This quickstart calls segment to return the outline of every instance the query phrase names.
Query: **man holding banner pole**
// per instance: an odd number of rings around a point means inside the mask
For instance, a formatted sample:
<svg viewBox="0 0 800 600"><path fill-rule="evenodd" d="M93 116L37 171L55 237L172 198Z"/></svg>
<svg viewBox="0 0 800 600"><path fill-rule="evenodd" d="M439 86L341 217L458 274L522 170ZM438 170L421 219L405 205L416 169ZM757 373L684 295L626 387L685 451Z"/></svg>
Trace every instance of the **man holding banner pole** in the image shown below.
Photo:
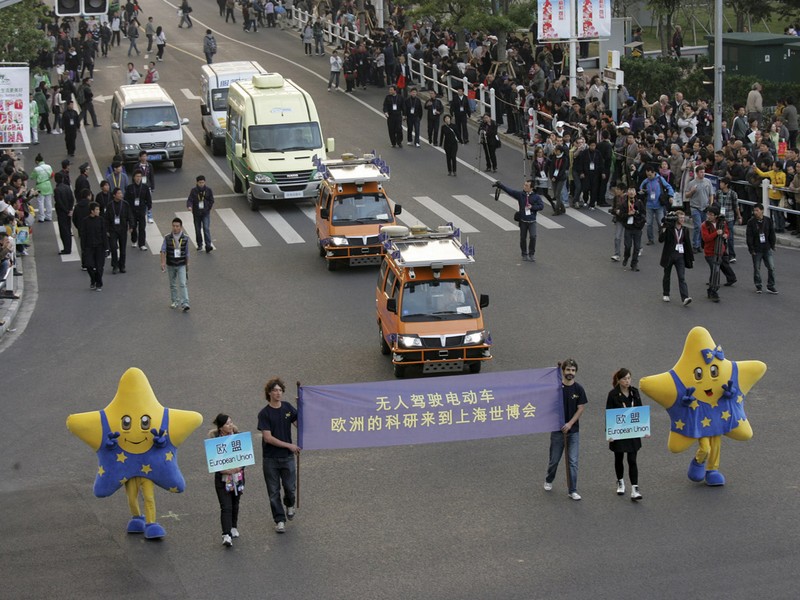
<svg viewBox="0 0 800 600"><path fill-rule="evenodd" d="M570 358L559 364L562 372L562 388L564 415L564 424L559 431L551 431L550 446L550 456L544 488L547 492L552 490L552 486L562 454L567 453L567 468L568 494L571 499L578 501L582 499L577 490L578 461L579 445L579 419L583 412L588 401L584 388L574 380L579 367L574 359Z"/></svg>
<svg viewBox="0 0 800 600"><path fill-rule="evenodd" d="M295 510L297 475L295 456L299 455L301 448L292 443L292 425L297 426L298 413L296 408L282 399L285 392L285 385L280 378L273 378L266 383L265 390L267 405L258 413L258 428L262 435L263 471L276 532L281 534L285 532L285 522L294 518ZM281 502L281 487L283 487L284 496Z"/></svg>

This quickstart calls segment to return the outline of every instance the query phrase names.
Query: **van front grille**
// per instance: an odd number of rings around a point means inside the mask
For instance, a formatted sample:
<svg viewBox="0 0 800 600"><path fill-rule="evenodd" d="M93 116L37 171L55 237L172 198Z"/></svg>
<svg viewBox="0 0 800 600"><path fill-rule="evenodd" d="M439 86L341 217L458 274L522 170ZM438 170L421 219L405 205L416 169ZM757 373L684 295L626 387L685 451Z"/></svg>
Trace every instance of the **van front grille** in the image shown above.
<svg viewBox="0 0 800 600"><path fill-rule="evenodd" d="M153 142L151 143L140 143L139 145L141 149L145 150L161 148L166 148L166 142Z"/></svg>

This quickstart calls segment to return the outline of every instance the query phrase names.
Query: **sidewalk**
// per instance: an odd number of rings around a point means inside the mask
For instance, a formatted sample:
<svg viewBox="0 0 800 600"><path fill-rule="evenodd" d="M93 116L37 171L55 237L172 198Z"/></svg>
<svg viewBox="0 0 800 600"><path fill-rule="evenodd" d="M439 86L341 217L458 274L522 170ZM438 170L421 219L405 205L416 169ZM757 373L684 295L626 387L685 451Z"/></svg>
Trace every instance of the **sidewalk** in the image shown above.
<svg viewBox="0 0 800 600"><path fill-rule="evenodd" d="M0 292L0 340L2 340L7 330L13 329L15 319L24 299L24 269L28 265L33 262L32 252L30 256L24 257L18 257L19 264L23 269L20 275L8 275L14 278L14 292L19 299L13 299L1 296L6 291ZM23 263L19 258L24 258L26 262Z"/></svg>

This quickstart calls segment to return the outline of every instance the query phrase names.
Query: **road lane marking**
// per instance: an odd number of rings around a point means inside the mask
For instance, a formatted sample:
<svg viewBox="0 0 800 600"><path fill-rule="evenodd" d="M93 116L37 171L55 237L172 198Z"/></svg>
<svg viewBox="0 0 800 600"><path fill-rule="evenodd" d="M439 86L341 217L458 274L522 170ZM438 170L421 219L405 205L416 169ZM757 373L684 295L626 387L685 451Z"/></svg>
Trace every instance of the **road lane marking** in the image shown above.
<svg viewBox="0 0 800 600"><path fill-rule="evenodd" d="M566 208L566 215L589 227L605 227L606 224L596 220L593 218L583 213L576 209L570 208ZM606 211L602 211L601 214L604 212Z"/></svg>
<svg viewBox="0 0 800 600"><path fill-rule="evenodd" d="M217 214L223 222L231 231L239 242L244 247L251 247L262 246L259 242L236 214L232 208L223 208L221 209L216 209Z"/></svg>
<svg viewBox="0 0 800 600"><path fill-rule="evenodd" d="M181 91L185 97L189 100L202 100L202 97L198 96L191 92L191 90L187 88L181 88Z"/></svg>
<svg viewBox="0 0 800 600"><path fill-rule="evenodd" d="M505 231L515 231L519 229L517 224L502 217L478 201L467 195L453 195L454 198Z"/></svg>
<svg viewBox="0 0 800 600"><path fill-rule="evenodd" d="M145 228L146 238L148 241L149 248L152 254L156 255L160 254L161 246L164 237L155 223L147 223ZM159 241L154 243L154 239Z"/></svg>
<svg viewBox="0 0 800 600"><path fill-rule="evenodd" d="M414 196L413 198L428 209L436 214L447 222L451 222L464 233L477 233L479 230L471 225L454 213L442 205L431 198L426 196Z"/></svg>
<svg viewBox="0 0 800 600"><path fill-rule="evenodd" d="M263 209L259 211L262 216L284 240L288 244L306 243L305 241L278 212L268 209Z"/></svg>
<svg viewBox="0 0 800 600"><path fill-rule="evenodd" d="M541 215L541 210L537 216L537 221L544 229L563 229L564 227L551 219ZM519 205L516 199L513 198L504 193L501 193L498 200L516 211L519 209Z"/></svg>
<svg viewBox="0 0 800 600"><path fill-rule="evenodd" d="M403 223L409 227L413 227L418 226L427 227L422 221L408 211L403 207L401 214L397 216L397 220Z"/></svg>

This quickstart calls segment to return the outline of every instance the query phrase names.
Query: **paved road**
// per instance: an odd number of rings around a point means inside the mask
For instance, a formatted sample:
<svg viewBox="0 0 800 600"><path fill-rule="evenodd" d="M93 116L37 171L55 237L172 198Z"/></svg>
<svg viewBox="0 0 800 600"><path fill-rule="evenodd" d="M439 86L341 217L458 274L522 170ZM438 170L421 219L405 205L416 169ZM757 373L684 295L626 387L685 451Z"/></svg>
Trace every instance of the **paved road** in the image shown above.
<svg viewBox="0 0 800 600"><path fill-rule="evenodd" d="M327 272L317 254L309 205L280 204L254 213L228 188L226 163L191 143L182 171L158 170L156 225L162 234L200 171L221 197L212 224L217 252L196 256L190 277L191 313L169 311L167 284L151 252L130 252L128 274L109 276L103 294L92 293L75 260L59 257L55 231L37 229L35 270L29 266L26 290L35 306L26 330L3 341L5 435L0 475L5 545L0 553L10 597L218 597L232 592L247 598L489 598L794 597L794 570L798 560L798 475L792 459L798 410L794 397L798 255L790 249L777 251L779 297L754 295L746 259L735 266L741 283L724 291L721 304L706 303L702 262L688 275L693 305L662 304L657 251L647 246L637 274L609 261L612 238L609 217L598 210L541 221L537 264L520 263L509 206L491 201L489 179L460 166L457 180L443 176L445 157L432 148L388 150L379 89L348 95L325 93L326 59L303 57L297 34L272 31L247 36L219 19L215 7L195 6L195 29L177 30L172 6L158 3L152 13L166 26L170 45L160 69L163 83L192 122L187 131L200 141L199 103L180 92L198 88L203 25L219 29L220 60L261 57L261 63L316 91L325 134L336 138L337 152L379 150L392 167L391 196L404 206L404 216L432 226L453 217L478 248L472 275L478 292L492 295L486 315L496 344L492 372L550 365L567 356L575 356L591 402L582 423L580 503L567 499L561 472L553 493L542 490L548 439L538 436L431 445L302 454L300 509L286 536L273 533L259 466L251 468L240 521L242 536L230 551L221 547L215 493L203 465L202 440L216 412L227 411L244 430L254 431L265 380L276 373L292 383L327 384L391 379L391 366L379 352L374 313L374 268ZM612 456L602 438L603 404L613 370L624 364L638 377L667 370L677 361L687 331L698 323L707 327L732 359L759 358L770 368L748 398L748 414L756 433L751 443L723 442L722 466L729 484L716 490L686 481L687 455L670 455L666 448L666 412L654 407L654 434L640 453L641 504L616 497ZM67 414L106 406L125 368L142 367L163 405L202 411L206 424L180 448L187 493L157 495L159 519L169 532L163 543L148 543L124 533L128 509L121 493L101 501L90 493L96 457L63 426ZM107 109L100 109L104 128L89 130L92 153L104 169L111 156ZM98 69L95 93L110 95L126 57L115 48L108 68ZM520 156L505 147L500 151L501 178L510 184L521 180ZM62 139L49 137L39 147L55 165L63 157ZM468 145L460 155L474 165L476 146ZM75 165L90 155L81 142Z"/></svg>

